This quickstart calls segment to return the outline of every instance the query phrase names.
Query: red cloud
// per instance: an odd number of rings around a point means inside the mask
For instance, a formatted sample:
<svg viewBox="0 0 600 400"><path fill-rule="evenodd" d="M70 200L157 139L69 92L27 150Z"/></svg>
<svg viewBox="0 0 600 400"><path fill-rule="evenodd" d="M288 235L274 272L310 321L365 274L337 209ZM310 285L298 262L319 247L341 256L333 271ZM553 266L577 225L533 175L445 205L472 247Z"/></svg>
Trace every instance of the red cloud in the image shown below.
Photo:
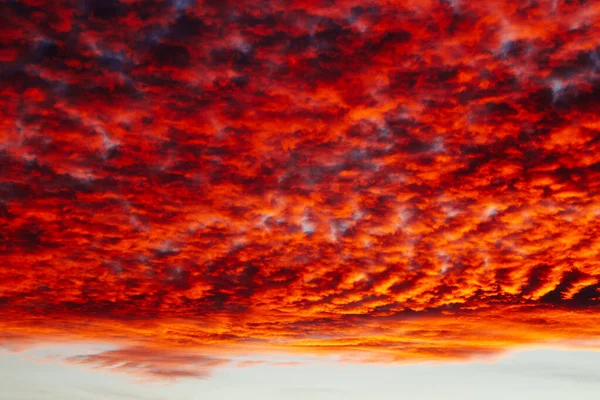
<svg viewBox="0 0 600 400"><path fill-rule="evenodd" d="M284 7L273 2L219 2L91 1L77 8L70 2L10 1L1 16L0 181L0 324L7 337L67 337L127 342L125 349L75 360L160 376L196 374L182 364L207 369L212 359L167 358L167 366L134 347L141 342L167 351L211 354L266 352L332 353L349 359L408 362L457 359L548 342L594 340L600 336L599 305L600 123L598 116L600 54L596 39L600 26L600 9L594 2L542 1L533 3L417 1L398 4L377 1L293 2Z"/></svg>
<svg viewBox="0 0 600 400"><path fill-rule="evenodd" d="M105 351L97 354L81 355L68 358L68 362L87 365L108 370L113 372L130 374L147 378L155 379L202 378L208 377L211 369L229 362L229 360L181 353L171 350L167 351L140 347L130 347L121 349Z"/></svg>

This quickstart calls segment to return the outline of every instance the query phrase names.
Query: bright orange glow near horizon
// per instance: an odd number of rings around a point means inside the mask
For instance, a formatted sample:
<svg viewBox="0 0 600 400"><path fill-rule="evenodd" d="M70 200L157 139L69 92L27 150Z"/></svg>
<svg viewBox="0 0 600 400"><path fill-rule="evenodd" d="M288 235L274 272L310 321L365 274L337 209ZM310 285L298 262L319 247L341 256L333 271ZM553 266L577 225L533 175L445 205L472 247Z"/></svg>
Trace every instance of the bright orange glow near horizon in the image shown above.
<svg viewBox="0 0 600 400"><path fill-rule="evenodd" d="M118 349L70 359L75 362L165 378L203 377L233 356L270 353L328 355L355 362L438 362L497 356L512 349L542 345L596 346L600 337L600 100L600 4L592 1L300 1L73 1L27 0L4 3L0 20L0 344L17 348L49 340L107 341Z"/></svg>

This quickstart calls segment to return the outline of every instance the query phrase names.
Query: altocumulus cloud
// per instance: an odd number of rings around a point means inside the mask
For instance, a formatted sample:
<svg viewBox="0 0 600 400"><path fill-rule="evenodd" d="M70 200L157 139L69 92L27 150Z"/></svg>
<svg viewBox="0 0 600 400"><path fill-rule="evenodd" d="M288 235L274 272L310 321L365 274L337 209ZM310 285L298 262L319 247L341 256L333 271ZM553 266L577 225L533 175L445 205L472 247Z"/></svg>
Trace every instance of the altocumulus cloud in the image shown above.
<svg viewBox="0 0 600 400"><path fill-rule="evenodd" d="M600 165L599 72L600 5L590 1L485 2L407 1L398 4L382 1L118 1L4 1L0 26L0 329L12 348L55 337L120 342L120 349L72 358L72 362L154 377L203 377L231 354L270 352L338 355L341 359L375 362L407 362L459 360L547 341L583 341L599 338Z"/></svg>

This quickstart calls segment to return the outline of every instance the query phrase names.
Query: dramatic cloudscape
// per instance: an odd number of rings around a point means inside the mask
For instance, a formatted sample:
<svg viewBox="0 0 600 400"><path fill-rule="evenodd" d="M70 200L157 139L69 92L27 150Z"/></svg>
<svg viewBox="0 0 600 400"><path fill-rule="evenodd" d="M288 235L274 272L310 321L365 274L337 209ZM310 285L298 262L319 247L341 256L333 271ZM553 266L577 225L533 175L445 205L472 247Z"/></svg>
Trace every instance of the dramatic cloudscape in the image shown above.
<svg viewBox="0 0 600 400"><path fill-rule="evenodd" d="M291 368L313 358L348 364L406 364L494 360L509 351L540 346L596 349L600 343L600 2L579 0L497 1L438 0L378 1L6 0L0 4L0 345L14 352L43 344L104 343L109 346L61 357L58 363L127 374L142 379L206 378L221 368Z"/></svg>

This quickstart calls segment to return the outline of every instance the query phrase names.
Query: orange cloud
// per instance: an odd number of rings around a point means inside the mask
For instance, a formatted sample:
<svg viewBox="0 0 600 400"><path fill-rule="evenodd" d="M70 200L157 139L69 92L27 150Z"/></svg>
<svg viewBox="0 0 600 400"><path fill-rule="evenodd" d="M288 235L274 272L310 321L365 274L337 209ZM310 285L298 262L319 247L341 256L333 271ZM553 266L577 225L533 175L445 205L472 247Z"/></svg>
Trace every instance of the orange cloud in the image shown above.
<svg viewBox="0 0 600 400"><path fill-rule="evenodd" d="M492 355L523 346L592 341L600 336L599 304L600 124L596 111L600 97L600 52L594 38L600 33L600 9L590 2L542 1L530 4L435 1L394 3L379 1L293 2L285 7L274 3L128 0L92 1L77 9L70 2L10 1L0 25L2 70L0 94L0 321L3 341L13 347L50 338L106 340L119 344L121 349L70 361L160 377L198 377L230 356L262 352L338 355L341 359L381 362L445 361Z"/></svg>

